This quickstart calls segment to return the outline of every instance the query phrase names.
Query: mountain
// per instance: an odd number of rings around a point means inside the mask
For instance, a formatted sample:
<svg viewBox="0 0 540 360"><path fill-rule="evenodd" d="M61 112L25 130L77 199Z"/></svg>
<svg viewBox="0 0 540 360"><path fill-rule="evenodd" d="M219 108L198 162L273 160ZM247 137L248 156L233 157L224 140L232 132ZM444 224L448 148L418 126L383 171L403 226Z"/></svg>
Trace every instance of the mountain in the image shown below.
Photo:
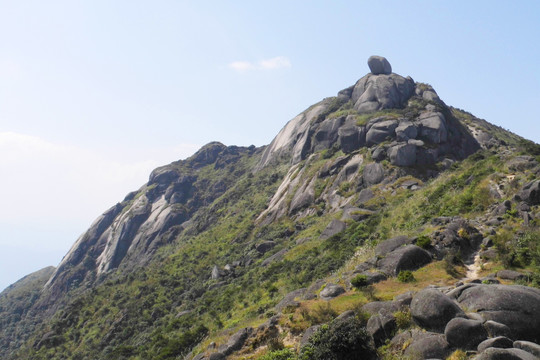
<svg viewBox="0 0 540 360"><path fill-rule="evenodd" d="M367 61L371 72L335 96L321 100L288 122L267 147L231 147L215 142L206 145L189 158L153 170L147 183L98 217L55 268L47 268L23 278L0 294L0 357L8 359L229 359L252 358L272 359L441 358L466 358L473 350L482 359L535 357L540 346L540 228L540 146L443 102L431 86L393 73L386 58L374 56Z"/></svg>

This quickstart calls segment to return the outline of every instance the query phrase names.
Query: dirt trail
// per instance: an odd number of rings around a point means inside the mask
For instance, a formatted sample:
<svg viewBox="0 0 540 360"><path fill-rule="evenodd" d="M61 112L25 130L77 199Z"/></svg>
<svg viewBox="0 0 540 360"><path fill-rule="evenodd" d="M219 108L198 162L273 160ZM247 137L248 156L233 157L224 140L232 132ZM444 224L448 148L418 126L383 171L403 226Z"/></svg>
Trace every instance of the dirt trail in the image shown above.
<svg viewBox="0 0 540 360"><path fill-rule="evenodd" d="M480 252L477 252L474 257L473 263L469 264L465 264L467 270L465 278L463 280L469 281L474 280L479 278L479 272L481 269L481 259L479 253Z"/></svg>

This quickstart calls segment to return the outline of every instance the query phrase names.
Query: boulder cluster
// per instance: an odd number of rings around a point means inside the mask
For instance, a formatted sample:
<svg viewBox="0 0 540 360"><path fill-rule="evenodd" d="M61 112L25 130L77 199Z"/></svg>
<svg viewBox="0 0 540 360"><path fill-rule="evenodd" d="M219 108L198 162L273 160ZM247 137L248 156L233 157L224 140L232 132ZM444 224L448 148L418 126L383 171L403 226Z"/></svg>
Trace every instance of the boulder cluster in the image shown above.
<svg viewBox="0 0 540 360"><path fill-rule="evenodd" d="M389 341L391 348L403 352L404 356L423 359L444 359L457 349L477 354L476 360L513 359L538 359L540 352L540 290L518 285L492 285L470 283L456 287L429 287L414 294L409 292L398 297L393 301L374 302L364 305L363 310L371 315L366 327L378 347ZM396 312L410 312L413 321L418 327L395 333L398 329L396 319Z"/></svg>

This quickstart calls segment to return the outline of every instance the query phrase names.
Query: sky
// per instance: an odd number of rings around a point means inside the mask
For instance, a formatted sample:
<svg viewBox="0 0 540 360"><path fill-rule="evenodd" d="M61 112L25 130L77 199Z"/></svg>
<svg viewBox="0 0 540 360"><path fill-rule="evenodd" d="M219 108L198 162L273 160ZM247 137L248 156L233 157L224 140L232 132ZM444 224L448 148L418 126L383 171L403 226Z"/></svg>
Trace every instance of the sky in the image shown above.
<svg viewBox="0 0 540 360"><path fill-rule="evenodd" d="M540 142L539 110L540 100L540 1L292 1L190 1L84 0L16 1L0 0L0 290L27 274L44 267L58 264L69 248L99 215L145 183L154 168L188 156L210 141L220 141L227 145L266 145L288 121L314 103L349 86L368 72L367 60L370 55L383 55L389 60L395 73L431 84L445 102L534 141Z"/></svg>

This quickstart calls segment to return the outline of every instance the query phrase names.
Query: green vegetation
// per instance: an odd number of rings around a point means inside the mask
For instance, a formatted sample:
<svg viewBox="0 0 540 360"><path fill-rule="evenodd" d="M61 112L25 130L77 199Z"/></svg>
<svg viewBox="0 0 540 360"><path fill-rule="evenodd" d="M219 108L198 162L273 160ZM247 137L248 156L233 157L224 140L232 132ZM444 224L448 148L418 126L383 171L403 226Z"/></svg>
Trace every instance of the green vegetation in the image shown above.
<svg viewBox="0 0 540 360"><path fill-rule="evenodd" d="M370 359L375 357L375 351L371 346L370 337L363 326L362 322L355 317L350 317L346 319L334 321L326 325L321 326L317 332L310 338L308 344L302 348L299 358L301 360L341 360L356 359L360 358L365 359Z"/></svg>
<svg viewBox="0 0 540 360"><path fill-rule="evenodd" d="M428 236L424 235L422 235L418 237L416 241L416 245L422 248L427 249L431 246L431 240Z"/></svg>
<svg viewBox="0 0 540 360"><path fill-rule="evenodd" d="M351 283L354 287L358 289L364 287L368 285L367 277L366 275L358 274L352 280L351 278Z"/></svg>
<svg viewBox="0 0 540 360"><path fill-rule="evenodd" d="M400 271L397 277L398 281L405 283L413 282L416 281L416 280L412 272L408 270L403 270L405 271Z"/></svg>
<svg viewBox="0 0 540 360"><path fill-rule="evenodd" d="M286 348L286 349L279 350L273 351L263 356L259 357L259 360L294 360L298 357L296 357L296 353L291 349Z"/></svg>

